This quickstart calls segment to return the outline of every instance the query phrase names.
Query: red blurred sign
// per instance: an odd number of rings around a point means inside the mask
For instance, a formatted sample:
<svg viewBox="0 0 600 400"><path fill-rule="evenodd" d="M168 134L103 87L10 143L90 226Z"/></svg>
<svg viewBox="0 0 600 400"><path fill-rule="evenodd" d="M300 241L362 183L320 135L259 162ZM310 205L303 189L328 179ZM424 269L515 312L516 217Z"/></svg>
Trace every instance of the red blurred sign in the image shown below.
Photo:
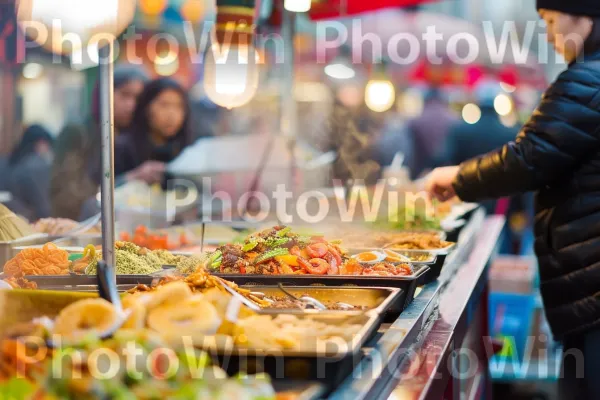
<svg viewBox="0 0 600 400"><path fill-rule="evenodd" d="M438 0L312 0L311 8L307 15L313 20L320 20L342 18L373 11L389 8L408 8L431 2L440 1ZM281 26L281 11L283 8L283 0L273 0L273 10L268 23L273 26Z"/></svg>
<svg viewBox="0 0 600 400"><path fill-rule="evenodd" d="M313 2L309 13L311 20L317 20L330 19L356 15L356 14L388 8L402 8L413 7L425 3L432 2L438 0L332 0L318 0Z"/></svg>
<svg viewBox="0 0 600 400"><path fill-rule="evenodd" d="M0 63L14 65L24 61L25 51L25 40L24 35L17 23L15 11L14 1L0 1Z"/></svg>

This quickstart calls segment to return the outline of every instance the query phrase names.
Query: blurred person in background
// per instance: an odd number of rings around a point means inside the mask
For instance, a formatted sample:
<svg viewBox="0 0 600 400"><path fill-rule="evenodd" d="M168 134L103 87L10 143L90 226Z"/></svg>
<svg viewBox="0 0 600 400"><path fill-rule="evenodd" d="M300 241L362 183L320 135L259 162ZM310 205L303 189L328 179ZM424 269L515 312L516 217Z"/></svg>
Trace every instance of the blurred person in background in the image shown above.
<svg viewBox="0 0 600 400"><path fill-rule="evenodd" d="M415 169L415 154L413 141L411 139L410 133L406 124L397 114L389 117L382 130L382 134L378 139L374 147L375 159L382 167L391 165L397 152L403 154L403 165L411 171Z"/></svg>
<svg viewBox="0 0 600 400"><path fill-rule="evenodd" d="M184 149L193 142L189 128L190 109L187 94L180 84L169 78L159 78L148 83L145 87L138 100L129 134L118 137L115 142L115 173L122 176L127 180L142 180L149 184L162 183L165 176L166 164L175 159Z"/></svg>
<svg viewBox="0 0 600 400"><path fill-rule="evenodd" d="M498 95L502 93L498 82L492 81L487 81L478 85L475 91L476 100L481 112L481 117L476 123L470 124L463 120L459 121L450 129L441 149L434 161L434 166L457 165L471 158L485 154L500 147L516 138L519 129L506 127L501 121L499 115L494 108L494 101ZM490 200L483 203L487 213L491 215L496 209L496 200Z"/></svg>
<svg viewBox="0 0 600 400"><path fill-rule="evenodd" d="M213 103L207 98L203 98L199 100L191 102L191 123L190 123L193 133L193 138L195 139L212 137L217 136L218 125L226 111L227 110Z"/></svg>
<svg viewBox="0 0 600 400"><path fill-rule="evenodd" d="M463 120L458 121L451 127L435 160L435 166L456 165L473 157L484 154L498 148L516 138L518 128L510 128L504 125L495 109L494 104L496 97L502 93L498 82L488 81L479 85L475 90L476 101L481 111L481 117L476 123L470 124Z"/></svg>
<svg viewBox="0 0 600 400"><path fill-rule="evenodd" d="M53 158L53 145L54 139L46 129L40 125L31 125L26 129L20 142L13 151L8 161L8 188L18 205L15 211L32 221L51 216L51 210L49 193L50 177L50 170Z"/></svg>
<svg viewBox="0 0 600 400"><path fill-rule="evenodd" d="M136 107L137 99L143 90L144 86L149 80L148 74L139 66L127 64L120 64L114 67L114 113L115 135L126 134L131 124L133 117L133 113ZM99 87L96 84L92 99L92 119L97 122L100 121Z"/></svg>
<svg viewBox="0 0 600 400"><path fill-rule="evenodd" d="M52 168L51 189L52 212L54 217L67 218L76 220L80 218L83 209L91 209L83 214L87 216L99 211L95 199L101 180L101 147L99 93L98 84L93 90L91 110L87 123L76 125L67 125L57 137L57 156ZM115 65L114 72L114 113L115 135L123 135L128 131L137 99L148 79L148 75L140 67L126 64Z"/></svg>
<svg viewBox="0 0 600 400"><path fill-rule="evenodd" d="M115 67L114 78L114 123L115 137L126 135L129 132L138 98L142 92L145 84L149 81L149 77L143 69L138 66L126 64L122 64ZM90 143L93 148L100 149L100 140L101 138L100 125L99 88L97 84L92 97L91 126L92 137ZM100 185L102 176L101 165L101 151L96 151L91 153L89 160L88 170L92 178L97 185Z"/></svg>
<svg viewBox="0 0 600 400"><path fill-rule="evenodd" d="M447 100L438 88L431 88L425 97L424 106L422 114L408 123L408 130L412 139L414 151L416 155L412 171L412 178L418 178L423 172L432 168L436 155L440 152L450 128L457 122L457 118L450 108Z"/></svg>
<svg viewBox="0 0 600 400"><path fill-rule="evenodd" d="M375 184L380 174L380 165L374 160L373 149L374 144L372 135L360 131L354 121L352 110L336 98L323 127L324 134L312 135L310 139L320 151L333 151L337 153L337 157L332 166L332 179L340 180L344 184L348 184L352 180L359 180L367 184Z"/></svg>
<svg viewBox="0 0 600 400"><path fill-rule="evenodd" d="M9 176L8 169L8 157L4 155L0 155L0 191L8 191Z"/></svg>
<svg viewBox="0 0 600 400"><path fill-rule="evenodd" d="M600 356L600 215L600 109L600 3L596 0L537 0L537 7L547 26L548 40L570 65L543 95L541 102L515 140L490 153L467 160L460 165L435 169L428 178L427 188L432 196L445 200L456 195L467 202L536 191L535 246L540 274L540 288L547 318L556 339L562 341L564 349L559 386L559 399L600 399Z"/></svg>
<svg viewBox="0 0 600 400"><path fill-rule="evenodd" d="M98 186L91 177L88 171L88 156L91 139L88 131L84 125L69 125L63 129L57 139L55 147L55 161L52 168L52 174L50 188L50 193L52 208L52 216L57 217L78 220L85 202L95 197L99 190Z"/></svg>

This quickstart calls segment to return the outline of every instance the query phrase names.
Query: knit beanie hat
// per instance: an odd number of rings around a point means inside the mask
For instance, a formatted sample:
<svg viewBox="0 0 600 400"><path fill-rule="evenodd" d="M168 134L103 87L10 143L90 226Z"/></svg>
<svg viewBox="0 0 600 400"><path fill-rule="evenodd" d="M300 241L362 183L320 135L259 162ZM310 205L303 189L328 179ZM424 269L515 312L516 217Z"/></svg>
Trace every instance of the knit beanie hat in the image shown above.
<svg viewBox="0 0 600 400"><path fill-rule="evenodd" d="M600 17L600 0L537 0L537 9L546 9L565 13L576 16Z"/></svg>

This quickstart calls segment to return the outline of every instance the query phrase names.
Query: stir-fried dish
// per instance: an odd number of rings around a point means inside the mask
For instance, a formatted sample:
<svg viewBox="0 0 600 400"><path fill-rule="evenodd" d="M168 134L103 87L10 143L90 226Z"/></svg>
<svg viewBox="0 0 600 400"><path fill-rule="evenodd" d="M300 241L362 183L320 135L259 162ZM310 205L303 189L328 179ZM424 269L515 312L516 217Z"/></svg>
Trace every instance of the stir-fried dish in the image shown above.
<svg viewBox="0 0 600 400"><path fill-rule="evenodd" d="M279 226L250 235L242 244L229 244L222 246L208 256L204 265L209 270L225 274L291 275L373 275L375 270L383 273L385 268L389 268L389 275L412 275L412 268L407 264L396 265L388 263L383 263L376 265L364 264L348 256L347 251L341 247L339 242L328 241L321 237L306 237L293 233L289 227Z"/></svg>

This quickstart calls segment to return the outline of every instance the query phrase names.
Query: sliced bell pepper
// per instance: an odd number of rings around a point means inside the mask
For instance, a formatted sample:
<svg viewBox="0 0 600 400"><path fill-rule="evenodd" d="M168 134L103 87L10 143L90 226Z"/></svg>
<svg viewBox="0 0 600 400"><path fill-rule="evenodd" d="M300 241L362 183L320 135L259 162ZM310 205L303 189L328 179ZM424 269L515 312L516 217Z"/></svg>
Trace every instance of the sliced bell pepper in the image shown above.
<svg viewBox="0 0 600 400"><path fill-rule="evenodd" d="M283 255L275 257L276 261L287 264L289 266L295 267L299 267L300 265L298 261L298 257L296 255L288 254L287 255Z"/></svg>

